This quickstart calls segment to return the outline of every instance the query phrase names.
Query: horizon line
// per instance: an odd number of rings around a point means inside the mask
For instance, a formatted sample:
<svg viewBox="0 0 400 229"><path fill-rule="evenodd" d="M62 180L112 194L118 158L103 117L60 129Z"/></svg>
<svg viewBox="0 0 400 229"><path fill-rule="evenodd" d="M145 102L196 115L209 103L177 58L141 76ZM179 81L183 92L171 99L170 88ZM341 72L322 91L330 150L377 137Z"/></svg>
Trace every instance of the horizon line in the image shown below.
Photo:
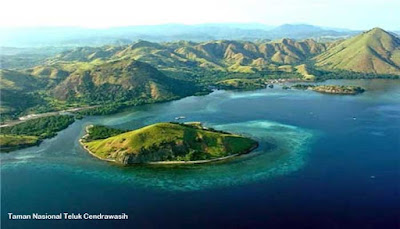
<svg viewBox="0 0 400 229"><path fill-rule="evenodd" d="M270 30L286 25L302 26L301 25L307 26L311 26L316 27L327 30L335 30L339 29L354 31L364 31L369 30L375 28L384 28L384 26L374 26L368 29L340 27L323 26L314 24L310 24L302 22L289 23L285 23L277 25L272 24L268 24L260 22L207 22L205 23L171 23L149 24L143 24L121 25L101 27L90 26L78 25L40 25L34 26L36 25L18 26L1 26L0 24L0 29L36 29L41 28L41 29L64 28L76 28L83 29L104 30L116 28L141 27L162 26L190 26L213 25L252 25L250 24L264 26L266 30ZM390 31L400 31L400 28L396 29L387 29ZM248 28L253 30L256 28Z"/></svg>

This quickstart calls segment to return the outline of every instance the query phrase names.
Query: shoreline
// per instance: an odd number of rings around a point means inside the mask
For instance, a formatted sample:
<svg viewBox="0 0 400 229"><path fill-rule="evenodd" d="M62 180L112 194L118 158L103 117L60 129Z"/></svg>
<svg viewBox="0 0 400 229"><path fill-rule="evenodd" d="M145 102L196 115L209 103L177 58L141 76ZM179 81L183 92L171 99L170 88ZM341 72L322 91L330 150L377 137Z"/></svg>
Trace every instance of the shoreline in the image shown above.
<svg viewBox="0 0 400 229"><path fill-rule="evenodd" d="M36 119L46 117L61 115L65 115L64 113L80 111L94 108L99 106L95 105L97 106L89 106L72 108L64 110L58 111L47 112L45 113L31 114L24 116L18 118L18 120L12 120L4 122L0 124L0 128L6 127L10 127L15 125L23 123L27 121Z"/></svg>
<svg viewBox="0 0 400 229"><path fill-rule="evenodd" d="M209 163L226 160L250 153L251 152L259 147L259 143L256 144L252 147L245 151L241 153L234 154L223 157L206 160L188 161L165 161L147 162L143 163L125 164L120 163L113 159L110 159L102 158L91 151L89 150L87 146L85 146L83 141L84 139L88 134L89 129L94 126L93 125L89 125L85 127L85 135L82 136L79 140L79 142L83 149L89 153L91 155L103 161L112 162L117 164L126 166L126 165L130 166L135 165L169 165L190 164L202 164Z"/></svg>
<svg viewBox="0 0 400 229"><path fill-rule="evenodd" d="M95 105L91 106L77 107L59 111L55 111L43 113L33 114L28 115L20 117L18 117L18 120L11 120L0 123L0 128L13 126L24 122L30 120L36 119L38 118L58 115L62 115L66 112L73 112L90 109L98 107L101 107L101 105ZM292 82L302 83L309 82L314 83L319 81L309 81L301 79L295 78L281 78L279 79L268 79L267 82L270 83L280 84L285 83L294 83ZM178 100L192 96L203 96L213 92L210 91L199 94L195 93L191 95L187 95L185 96L161 101L157 101L153 103L146 103L138 105L132 105L137 106L169 102ZM325 79L320 82L323 82L329 80L359 80L357 79L337 79L331 78L333 79ZM253 91L266 88L264 87L260 88L255 88L247 90L246 89L243 91ZM333 93L311 90L317 92L324 94L341 94L339 93ZM382 78L369 78L365 79L360 80L371 80L382 79ZM219 90L239 90L239 91L244 89L216 89ZM356 95L360 93L352 94L346 93L341 95ZM383 79L388 80L397 80L399 79L388 78L388 79L384 78ZM131 107L128 106L122 109ZM97 116L95 115L88 115L91 116ZM123 112L119 111L115 113ZM105 116L109 114L104 114ZM302 90L297 88L295 89Z"/></svg>
<svg viewBox="0 0 400 229"><path fill-rule="evenodd" d="M318 90L311 89L311 91L312 91L323 94L336 95L356 95L364 93L362 92L333 92L320 90L316 89Z"/></svg>
<svg viewBox="0 0 400 229"><path fill-rule="evenodd" d="M220 161L229 160L227 159L238 157L249 153L257 148L258 148L259 144L257 143L256 145L251 148L247 150L243 153L239 153L230 155L223 157L212 159L206 160L188 161L166 161L152 162L144 163L142 164L159 165L167 165L186 164L202 164L215 162Z"/></svg>
<svg viewBox="0 0 400 229"><path fill-rule="evenodd" d="M84 145L83 141L86 136L88 136L89 130L89 129L94 126L93 125L89 125L85 127L85 133L79 140L79 142L83 149L89 153L91 155L101 160L111 162L117 163L117 161L115 160L102 158L97 155L91 151L90 151L86 145Z"/></svg>

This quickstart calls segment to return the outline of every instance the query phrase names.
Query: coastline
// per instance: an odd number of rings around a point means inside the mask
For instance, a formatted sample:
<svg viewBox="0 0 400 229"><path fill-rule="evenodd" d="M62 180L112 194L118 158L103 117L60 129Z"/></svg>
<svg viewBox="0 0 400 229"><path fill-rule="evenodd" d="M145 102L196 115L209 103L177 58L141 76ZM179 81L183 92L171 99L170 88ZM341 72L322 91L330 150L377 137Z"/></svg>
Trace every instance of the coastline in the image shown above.
<svg viewBox="0 0 400 229"><path fill-rule="evenodd" d="M0 124L0 128L13 126L30 120L38 118L59 115L65 115L62 113L69 112L74 112L78 111L91 109L93 108L100 107L100 105L96 105L92 106L88 106L72 108L60 111L49 112L45 113L34 114L18 118L20 120L13 120L1 123ZM195 94L161 101L157 101L153 103L146 103L138 105L133 106L139 106L158 103L164 103L173 101L181 99L192 96L203 96L208 94L212 91L209 91L202 94ZM335 93L315 90L311 89L311 91L322 94L333 95L348 95L352 96L357 95L363 93ZM306 81L295 79L280 79L275 80L269 81L272 83L293 82L304 82ZM363 80L379 80L377 77L372 79L360 79ZM94 157L99 157L91 152L90 152ZM28 148L36 145L28 146L22 148ZM248 91L254 91L258 89L253 89ZM36 146L40 145L41 143L40 141ZM391 80L399 80L397 79L388 79ZM330 79L325 79L324 82ZM124 109L130 107L130 106L123 108ZM230 90L228 89L221 89L224 90ZM348 80L354 80L353 78ZM108 161L114 161L113 159ZM105 158L101 160L106 160ZM202 163L207 163L207 161ZM123 112L119 111L117 112ZM341 80L343 79L338 79ZM297 89L300 90L302 89ZM103 114L106 115L108 114ZM19 149L14 149L17 150Z"/></svg>
<svg viewBox="0 0 400 229"><path fill-rule="evenodd" d="M88 136L89 130L89 129L94 126L93 125L89 125L85 127L85 133L79 140L79 142L83 149L89 153L91 155L101 160L111 162L117 163L117 161L115 160L102 158L97 155L89 150L87 146L85 145L84 145L83 141L86 136Z"/></svg>
<svg viewBox="0 0 400 229"><path fill-rule="evenodd" d="M185 164L202 164L214 162L227 160L231 158L239 157L239 156L247 154L259 147L258 142L256 145L242 153L233 154L228 156L212 159L206 160L188 161L167 161L151 162L145 163L143 164L158 165L166 165Z"/></svg>
<svg viewBox="0 0 400 229"><path fill-rule="evenodd" d="M128 164L129 165L169 165L190 164L202 164L209 163L226 160L244 155L249 153L256 149L259 146L258 141L254 146L241 153L234 154L223 157L206 160L188 161L164 161L148 162L144 163ZM83 141L84 139L88 134L89 129L94 126L93 125L89 125L85 127L85 135L82 136L79 140L80 145L91 155L97 158L98 159L109 162L112 162L121 165L125 165L121 163L120 163L113 159L109 159L103 158L90 151L87 146L85 146Z"/></svg>
<svg viewBox="0 0 400 229"><path fill-rule="evenodd" d="M4 122L0 124L0 128L4 127L8 127L23 123L30 120L38 119L38 118L54 116L59 115L64 115L64 113L80 111L94 108L99 106L95 105L97 106L89 106L72 108L64 110L59 111L45 112L47 113L32 114L24 116L18 118L18 120L12 120Z"/></svg>
<svg viewBox="0 0 400 229"><path fill-rule="evenodd" d="M338 95L357 95L363 93L361 92L333 92L324 90L312 89L310 90L316 92L323 94Z"/></svg>

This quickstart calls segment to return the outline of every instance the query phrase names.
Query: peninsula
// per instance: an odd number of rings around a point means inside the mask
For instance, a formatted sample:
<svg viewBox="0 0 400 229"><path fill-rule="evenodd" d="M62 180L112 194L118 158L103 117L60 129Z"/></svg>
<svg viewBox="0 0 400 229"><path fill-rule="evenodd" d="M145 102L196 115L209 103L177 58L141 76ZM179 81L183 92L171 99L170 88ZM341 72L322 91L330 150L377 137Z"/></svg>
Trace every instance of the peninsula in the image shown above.
<svg viewBox="0 0 400 229"><path fill-rule="evenodd" d="M312 90L320 93L333 94L353 95L359 94L364 92L365 90L364 88L357 86L353 86L333 85L322 85L302 84L297 84L293 86L292 87L292 88L299 89L308 90Z"/></svg>
<svg viewBox="0 0 400 229"><path fill-rule="evenodd" d="M258 147L258 143L252 139L237 135L204 127L197 121L192 123L158 123L141 128L136 130L120 133L114 129L106 127L90 126L86 128L87 134L80 141L83 147L91 154L99 159L125 165L136 164L196 164L217 161L248 153ZM99 139L102 135L104 139Z"/></svg>

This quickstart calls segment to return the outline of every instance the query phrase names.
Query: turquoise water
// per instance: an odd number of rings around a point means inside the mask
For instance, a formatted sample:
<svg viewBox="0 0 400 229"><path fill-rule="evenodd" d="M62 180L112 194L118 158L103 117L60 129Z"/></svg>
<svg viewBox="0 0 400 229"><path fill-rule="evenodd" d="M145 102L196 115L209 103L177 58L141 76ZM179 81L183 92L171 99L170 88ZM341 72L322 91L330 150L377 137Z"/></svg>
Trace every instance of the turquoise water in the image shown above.
<svg viewBox="0 0 400 229"><path fill-rule="evenodd" d="M39 146L1 155L2 191L2 225L25 228L33 226L40 228L47 225L71 226L69 221L47 221L35 222L6 220L7 212L27 213L38 212L57 213L61 211L118 213L125 212L131 215L133 220L117 223L128 227L156 227L162 225L200 227L224 225L239 225L243 227L295 225L301 222L316 226L328 225L339 227L351 225L395 226L399 210L398 188L399 170L400 82L387 80L331 81L325 82L365 86L368 92L355 96L325 95L309 91L283 90L278 87L248 92L216 91L207 96L189 97L173 102L135 107L128 111L111 116L89 117L76 122L53 138L46 140ZM90 124L101 124L126 129L133 129L161 121L173 121L176 116L186 116L185 121L201 121L206 126L237 133L254 138L260 143L260 147L250 154L227 161L204 165L144 166L123 167L98 160L90 156L80 147L78 140L83 134L83 127ZM104 222L95 226L107 228L116 222ZM91 222L81 224L74 222L74 226L93 226ZM370 215L379 215L379 220L371 220ZM274 148L267 147L267 143L273 143ZM300 213L299 206L307 206ZM321 217L313 217L317 212ZM240 213L240 218L232 217Z"/></svg>

